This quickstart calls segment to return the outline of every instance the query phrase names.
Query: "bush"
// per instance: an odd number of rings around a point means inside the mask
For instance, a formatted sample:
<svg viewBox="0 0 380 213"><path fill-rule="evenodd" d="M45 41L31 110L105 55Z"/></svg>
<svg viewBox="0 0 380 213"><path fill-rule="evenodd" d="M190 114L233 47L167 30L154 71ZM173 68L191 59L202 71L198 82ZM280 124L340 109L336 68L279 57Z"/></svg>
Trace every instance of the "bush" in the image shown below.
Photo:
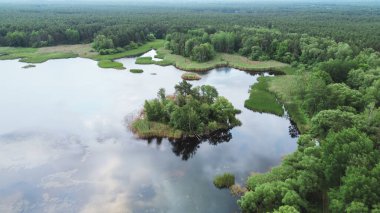
<svg viewBox="0 0 380 213"><path fill-rule="evenodd" d="M228 188L235 184L235 176L233 174L227 173L222 174L224 175L219 175L215 177L213 182L216 187L220 189L224 188Z"/></svg>

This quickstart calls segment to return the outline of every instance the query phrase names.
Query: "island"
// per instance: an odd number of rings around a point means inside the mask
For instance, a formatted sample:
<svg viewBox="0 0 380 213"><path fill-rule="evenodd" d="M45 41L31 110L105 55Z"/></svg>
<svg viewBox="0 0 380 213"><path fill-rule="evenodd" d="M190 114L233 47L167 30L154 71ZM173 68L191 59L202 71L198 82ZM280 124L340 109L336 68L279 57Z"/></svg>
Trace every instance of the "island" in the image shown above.
<svg viewBox="0 0 380 213"><path fill-rule="evenodd" d="M227 130L242 124L235 116L241 112L237 109L224 97L219 95L217 91L213 86L205 85L195 87L184 80L175 86L175 91L174 95L166 95L165 89L161 88L157 94L158 98L151 100L146 100L144 106L143 110L138 118L134 120L130 126L132 131L140 138L152 138L156 137L160 138L164 137L173 139L177 139L189 137L199 138L204 137L220 130Z"/></svg>

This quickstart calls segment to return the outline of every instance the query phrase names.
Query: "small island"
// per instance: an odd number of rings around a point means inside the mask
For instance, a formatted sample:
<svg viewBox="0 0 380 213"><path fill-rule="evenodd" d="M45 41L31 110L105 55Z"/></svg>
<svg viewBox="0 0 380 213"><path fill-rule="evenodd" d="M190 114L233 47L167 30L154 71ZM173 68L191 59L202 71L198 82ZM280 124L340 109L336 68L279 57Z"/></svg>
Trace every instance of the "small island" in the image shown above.
<svg viewBox="0 0 380 213"><path fill-rule="evenodd" d="M145 72L141 69L130 69L130 72L133 73L137 74Z"/></svg>
<svg viewBox="0 0 380 213"><path fill-rule="evenodd" d="M192 73L188 72L186 73L185 73L180 77L184 80L192 81L196 80L200 80L201 78L201 76L195 73Z"/></svg>
<svg viewBox="0 0 380 213"><path fill-rule="evenodd" d="M194 87L184 80L175 86L175 94L170 96L165 95L165 90L161 88L158 92L156 99L145 101L144 109L140 116L131 124L132 131L141 138L168 137L166 138L177 139L188 137L204 137L220 130L227 130L242 124L235 116L241 111L236 109L226 98L219 96L217 91L213 86L206 85Z"/></svg>

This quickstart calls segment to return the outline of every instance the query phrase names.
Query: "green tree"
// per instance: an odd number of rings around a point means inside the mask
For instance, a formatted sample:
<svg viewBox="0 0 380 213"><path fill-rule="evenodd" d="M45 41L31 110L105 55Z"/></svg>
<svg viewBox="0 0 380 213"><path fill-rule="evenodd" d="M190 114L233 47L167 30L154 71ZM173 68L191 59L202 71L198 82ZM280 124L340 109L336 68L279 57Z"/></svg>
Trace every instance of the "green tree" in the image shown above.
<svg viewBox="0 0 380 213"><path fill-rule="evenodd" d="M235 116L238 112L229 101L225 98L220 96L216 100L211 106L213 116L217 122L218 122L227 126L227 127L239 125L240 124L239 120L237 120Z"/></svg>
<svg viewBox="0 0 380 213"><path fill-rule="evenodd" d="M192 52L195 46L196 47L198 44L199 46L199 43L197 39L196 38L192 38L188 40L187 40L185 44L185 55L186 57L190 57L192 54Z"/></svg>
<svg viewBox="0 0 380 213"><path fill-rule="evenodd" d="M324 141L322 141L322 145L323 153L322 157L324 165L324 172L329 186L339 186L342 182L341 178L346 174L346 169L350 166L369 167L369 168L373 167L379 158L379 152L374 149L374 144L367 136L356 129L345 129L341 131L336 133L330 133Z"/></svg>
<svg viewBox="0 0 380 213"><path fill-rule="evenodd" d="M353 107L358 111L362 111L365 103L361 96L363 96L359 91L350 89L348 86L343 83L338 83L340 84L331 84L327 86L327 93L326 97L327 101L327 108L334 109L340 106L344 106Z"/></svg>
<svg viewBox="0 0 380 213"><path fill-rule="evenodd" d="M329 73L333 81L337 83L346 82L348 75L349 71L357 68L357 64L355 61L349 60L342 60L336 59L338 60L330 60L326 62L321 63L320 68L320 69Z"/></svg>
<svg viewBox="0 0 380 213"><path fill-rule="evenodd" d="M325 138L330 131L337 132L346 128L359 127L359 120L358 116L350 112L348 112L342 111L338 109L336 110L325 110L321 111L311 119L311 133L314 137L319 138Z"/></svg>
<svg viewBox="0 0 380 213"><path fill-rule="evenodd" d="M192 85L185 80L184 80L179 83L180 84L175 85L175 91L176 95L187 96L187 95L191 95L192 93Z"/></svg>
<svg viewBox="0 0 380 213"><path fill-rule="evenodd" d="M204 43L206 44L201 44L197 46L195 46L192 50L191 55L191 59L196 61L199 62L203 62L211 60L214 57L215 53L213 47L208 43Z"/></svg>
<svg viewBox="0 0 380 213"><path fill-rule="evenodd" d="M149 121L152 121L161 122L169 120L164 108L164 106L161 102L156 99L155 99L151 101L145 101L144 108L145 113L146 117Z"/></svg>
<svg viewBox="0 0 380 213"><path fill-rule="evenodd" d="M200 95L204 102L211 104L215 102L216 98L218 97L218 93L215 87L208 85L202 85L200 88Z"/></svg>
<svg viewBox="0 0 380 213"><path fill-rule="evenodd" d="M7 41L9 46L17 46L15 47L22 46L26 46L28 42L27 43L27 38L25 33L21 31L15 31L13 32L8 32L5 37L5 38Z"/></svg>
<svg viewBox="0 0 380 213"><path fill-rule="evenodd" d="M280 206L280 208L279 209L274 211L274 213L299 213L299 212L295 207L286 205L284 206Z"/></svg>
<svg viewBox="0 0 380 213"><path fill-rule="evenodd" d="M368 206L367 208L363 203L354 201L355 202L353 202L347 207L346 212L349 213L362 213L369 212Z"/></svg>
<svg viewBox="0 0 380 213"><path fill-rule="evenodd" d="M99 51L103 49L109 49L114 48L114 45L112 39L108 38L104 35L97 35L95 38L93 43L92 46L95 50Z"/></svg>
<svg viewBox="0 0 380 213"><path fill-rule="evenodd" d="M78 30L69 28L65 30L65 35L68 42L74 44L79 42L80 40L80 34Z"/></svg>
<svg viewBox="0 0 380 213"><path fill-rule="evenodd" d="M182 107L180 107L171 114L171 119L170 117L171 122L170 124L176 129L182 130L189 133L195 133L199 132L200 125L201 121L200 118L197 113L196 110L189 105L185 105Z"/></svg>

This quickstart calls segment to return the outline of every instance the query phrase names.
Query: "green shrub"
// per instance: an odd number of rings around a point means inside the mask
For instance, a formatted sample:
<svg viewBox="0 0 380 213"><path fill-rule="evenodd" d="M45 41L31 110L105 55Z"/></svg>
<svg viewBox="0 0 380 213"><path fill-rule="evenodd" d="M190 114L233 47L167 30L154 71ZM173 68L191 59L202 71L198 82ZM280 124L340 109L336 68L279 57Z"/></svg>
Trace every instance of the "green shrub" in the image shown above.
<svg viewBox="0 0 380 213"><path fill-rule="evenodd" d="M233 174L229 173L225 173L221 175L219 175L215 177L213 182L216 187L220 189L224 188L228 188L235 184L235 176Z"/></svg>

